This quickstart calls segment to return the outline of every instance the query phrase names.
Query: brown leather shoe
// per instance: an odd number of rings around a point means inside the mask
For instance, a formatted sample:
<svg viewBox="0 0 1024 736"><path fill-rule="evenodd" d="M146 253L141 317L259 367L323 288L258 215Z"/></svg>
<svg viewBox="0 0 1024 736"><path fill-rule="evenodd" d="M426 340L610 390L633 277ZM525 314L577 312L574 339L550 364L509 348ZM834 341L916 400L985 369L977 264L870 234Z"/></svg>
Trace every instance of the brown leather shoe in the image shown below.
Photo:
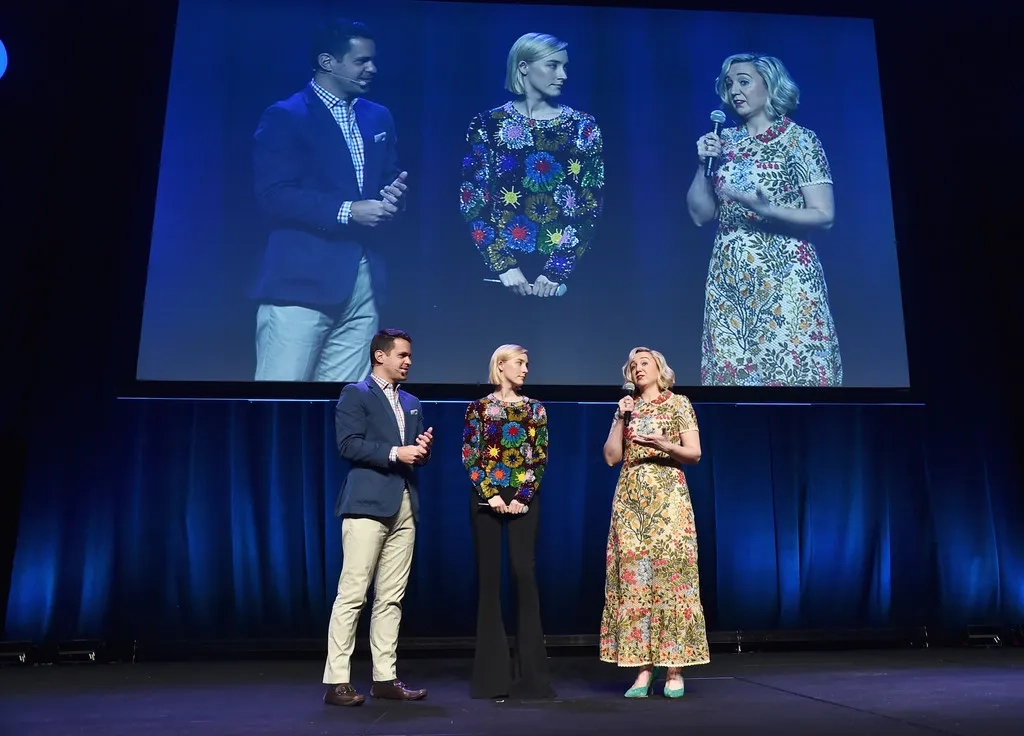
<svg viewBox="0 0 1024 736"><path fill-rule="evenodd" d="M341 683L343 684L328 685L323 699L326 704L338 706L357 706L364 703L365 697L357 692L349 683Z"/></svg>
<svg viewBox="0 0 1024 736"><path fill-rule="evenodd" d="M418 700L427 696L427 689L410 689L398 679L387 682L373 682L371 686L370 694L372 698L377 698L401 700Z"/></svg>

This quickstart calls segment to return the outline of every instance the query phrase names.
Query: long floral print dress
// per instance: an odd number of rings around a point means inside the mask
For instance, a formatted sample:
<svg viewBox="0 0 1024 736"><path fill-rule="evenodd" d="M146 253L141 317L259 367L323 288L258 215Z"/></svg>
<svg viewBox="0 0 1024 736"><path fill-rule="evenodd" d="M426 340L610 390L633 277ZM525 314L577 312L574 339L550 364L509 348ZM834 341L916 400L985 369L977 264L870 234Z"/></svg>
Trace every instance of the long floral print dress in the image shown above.
<svg viewBox="0 0 1024 736"><path fill-rule="evenodd" d="M626 428L623 464L613 499L611 524L607 544L605 602L600 633L600 659L626 667L650 665L676 667L709 663L710 655L699 585L697 544L694 514L683 469L665 453L633 442L637 433L662 433L680 443L682 433L699 429L693 408L688 398L665 391L651 402L637 401L630 426Z"/></svg>
<svg viewBox="0 0 1024 736"><path fill-rule="evenodd" d="M722 130L723 147L721 163L713 181L719 200L719 222L707 276L701 367L702 385L803 386L841 386L843 367L824 274L814 246L795 231L776 226L740 204L721 195L722 186L753 194L760 186L775 207L804 208L801 187L832 183L831 170L818 136L785 117L760 135L751 136L744 126Z"/></svg>

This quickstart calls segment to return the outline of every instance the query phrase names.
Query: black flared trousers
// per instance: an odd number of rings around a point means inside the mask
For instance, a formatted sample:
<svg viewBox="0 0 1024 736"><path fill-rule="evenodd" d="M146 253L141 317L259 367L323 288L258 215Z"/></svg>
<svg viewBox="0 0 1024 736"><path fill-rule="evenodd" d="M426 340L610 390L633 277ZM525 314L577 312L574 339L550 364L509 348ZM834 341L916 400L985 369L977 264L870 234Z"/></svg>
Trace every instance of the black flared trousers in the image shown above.
<svg viewBox="0 0 1024 736"><path fill-rule="evenodd" d="M520 515L500 514L480 504L480 497L473 492L471 502L471 517L477 565L478 592L477 628L471 687L471 698L519 697L524 698L554 697L551 687L541 620L538 590L535 574L535 554L540 510L539 495L530 502L528 512ZM516 662L513 670L502 613L501 598L502 563L502 540L507 534L510 562L517 595Z"/></svg>

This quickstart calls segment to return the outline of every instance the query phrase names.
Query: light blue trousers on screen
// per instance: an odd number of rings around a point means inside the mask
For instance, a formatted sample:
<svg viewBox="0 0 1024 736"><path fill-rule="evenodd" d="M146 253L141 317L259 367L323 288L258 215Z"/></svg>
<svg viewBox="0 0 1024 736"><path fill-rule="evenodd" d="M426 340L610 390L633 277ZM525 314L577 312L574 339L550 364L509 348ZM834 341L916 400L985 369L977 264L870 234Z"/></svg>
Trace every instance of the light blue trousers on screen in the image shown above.
<svg viewBox="0 0 1024 736"><path fill-rule="evenodd" d="M334 314L299 306L261 305L257 311L256 328L256 381L353 382L363 380L370 371L369 344L378 327L379 318L373 294L369 263L364 256L359 265L353 290L347 302Z"/></svg>

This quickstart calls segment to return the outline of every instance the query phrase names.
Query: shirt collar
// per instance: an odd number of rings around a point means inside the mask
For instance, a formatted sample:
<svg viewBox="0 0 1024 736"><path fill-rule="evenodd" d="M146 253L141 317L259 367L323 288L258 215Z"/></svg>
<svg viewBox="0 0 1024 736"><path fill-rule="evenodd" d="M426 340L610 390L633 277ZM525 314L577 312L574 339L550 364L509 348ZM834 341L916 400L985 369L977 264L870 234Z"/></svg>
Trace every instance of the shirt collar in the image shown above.
<svg viewBox="0 0 1024 736"><path fill-rule="evenodd" d="M382 390L386 390L390 389L397 393L399 388L399 384L392 384L381 378L375 374L371 373L371 377L374 381Z"/></svg>
<svg viewBox="0 0 1024 736"><path fill-rule="evenodd" d="M358 98L354 98L347 103L339 97L330 92L316 82L315 79L311 79L310 82L311 87L320 100L330 109L336 107L347 107L353 110Z"/></svg>

